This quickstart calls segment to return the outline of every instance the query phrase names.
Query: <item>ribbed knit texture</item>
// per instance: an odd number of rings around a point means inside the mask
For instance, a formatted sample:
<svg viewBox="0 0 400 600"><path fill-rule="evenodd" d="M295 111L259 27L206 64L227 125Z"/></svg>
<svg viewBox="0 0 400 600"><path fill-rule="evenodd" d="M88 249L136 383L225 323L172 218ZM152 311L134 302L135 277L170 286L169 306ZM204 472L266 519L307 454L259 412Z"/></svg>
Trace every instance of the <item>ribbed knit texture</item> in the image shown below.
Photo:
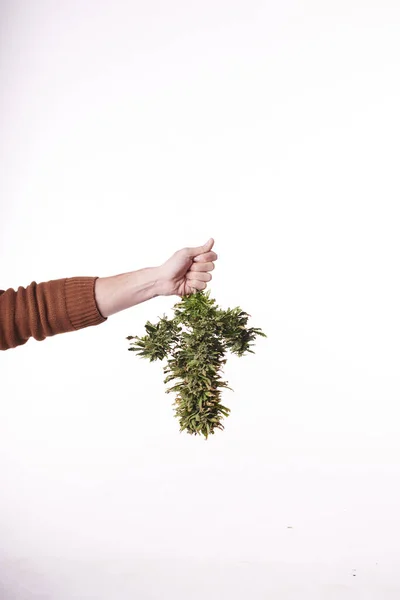
<svg viewBox="0 0 400 600"><path fill-rule="evenodd" d="M94 286L96 278L83 277L70 278L65 280L65 288L66 310L72 325L76 330L101 323L106 319L99 312L95 301Z"/></svg>
<svg viewBox="0 0 400 600"><path fill-rule="evenodd" d="M98 325L106 320L99 312L95 299L94 287L97 277L75 277L73 278L61 279L38 284L33 281L27 288L19 287L17 291L10 289L6 291L0 291L0 350L5 350L24 344L32 337L39 341L43 340L47 337L80 329L90 326Z"/></svg>

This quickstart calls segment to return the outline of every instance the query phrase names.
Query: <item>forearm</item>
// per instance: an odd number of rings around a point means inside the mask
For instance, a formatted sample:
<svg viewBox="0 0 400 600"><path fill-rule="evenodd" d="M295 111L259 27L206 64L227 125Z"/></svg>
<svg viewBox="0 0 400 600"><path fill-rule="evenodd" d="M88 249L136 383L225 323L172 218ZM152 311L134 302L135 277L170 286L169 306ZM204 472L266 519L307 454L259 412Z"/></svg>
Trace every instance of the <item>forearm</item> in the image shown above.
<svg viewBox="0 0 400 600"><path fill-rule="evenodd" d="M34 282L26 288L19 287L17 291L10 289L0 293L0 350L5 350L24 344L32 337L40 342L47 337L76 330L104 322L108 316L160 295L161 288L158 268L146 268L140 270L105 278L83 277L56 280L38 284Z"/></svg>
<svg viewBox="0 0 400 600"><path fill-rule="evenodd" d="M113 276L102 278L98 278L95 283L95 298L99 312L106 318L116 313L158 296L159 294L159 270L156 266Z"/></svg>

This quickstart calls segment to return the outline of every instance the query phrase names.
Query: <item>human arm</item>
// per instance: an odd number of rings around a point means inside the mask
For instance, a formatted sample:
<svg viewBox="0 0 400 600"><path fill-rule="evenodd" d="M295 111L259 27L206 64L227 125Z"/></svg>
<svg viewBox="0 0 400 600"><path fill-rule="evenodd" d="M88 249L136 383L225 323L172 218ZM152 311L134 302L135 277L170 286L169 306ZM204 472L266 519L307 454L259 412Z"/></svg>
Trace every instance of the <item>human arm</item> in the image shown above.
<svg viewBox="0 0 400 600"><path fill-rule="evenodd" d="M214 268L213 262L217 257L211 250L214 242L211 238L206 245L195 248L186 248L177 252L161 266L142 269L114 276L102 278L94 277L78 277L61 279L38 284L34 281L27 288L19 287L17 291L11 288L0 293L0 350L7 350L24 344L32 337L39 341L56 334L65 333L100 324L113 314L160 295L187 295L198 289L204 289L211 278L209 271Z"/></svg>
<svg viewBox="0 0 400 600"><path fill-rule="evenodd" d="M149 268L105 278L98 278L95 284L95 293L97 305L102 315L106 317L157 296L177 295L182 296L191 294L195 291L205 289L212 277L209 272L214 269L214 262L218 256L211 250L215 241L211 238L205 245L192 248L185 248L176 252L164 263L160 267Z"/></svg>

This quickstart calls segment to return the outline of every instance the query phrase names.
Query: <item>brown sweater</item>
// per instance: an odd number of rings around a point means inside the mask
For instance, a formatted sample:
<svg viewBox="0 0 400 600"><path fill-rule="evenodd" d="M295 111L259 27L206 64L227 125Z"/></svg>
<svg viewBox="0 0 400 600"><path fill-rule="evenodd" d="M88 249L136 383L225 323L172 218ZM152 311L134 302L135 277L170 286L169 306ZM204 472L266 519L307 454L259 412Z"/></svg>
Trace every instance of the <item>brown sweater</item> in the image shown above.
<svg viewBox="0 0 400 600"><path fill-rule="evenodd" d="M95 300L94 285L97 277L75 277L56 280L38 284L34 281L27 288L19 287L17 291L10 289L6 291L0 290L0 350L6 350L26 343L30 337L40 341L50 336L100 324L107 320L100 314Z"/></svg>

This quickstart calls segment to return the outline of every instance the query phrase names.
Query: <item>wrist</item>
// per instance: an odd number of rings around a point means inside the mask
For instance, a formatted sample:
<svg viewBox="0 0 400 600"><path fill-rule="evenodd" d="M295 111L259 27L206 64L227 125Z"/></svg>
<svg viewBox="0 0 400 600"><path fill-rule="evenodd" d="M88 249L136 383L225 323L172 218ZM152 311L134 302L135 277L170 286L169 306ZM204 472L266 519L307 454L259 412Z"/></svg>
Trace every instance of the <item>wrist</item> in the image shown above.
<svg viewBox="0 0 400 600"><path fill-rule="evenodd" d="M171 284L170 280L166 277L165 272L162 265L154 268L154 273L153 275L155 279L155 284L154 288L155 290L156 296L167 296L171 295Z"/></svg>

